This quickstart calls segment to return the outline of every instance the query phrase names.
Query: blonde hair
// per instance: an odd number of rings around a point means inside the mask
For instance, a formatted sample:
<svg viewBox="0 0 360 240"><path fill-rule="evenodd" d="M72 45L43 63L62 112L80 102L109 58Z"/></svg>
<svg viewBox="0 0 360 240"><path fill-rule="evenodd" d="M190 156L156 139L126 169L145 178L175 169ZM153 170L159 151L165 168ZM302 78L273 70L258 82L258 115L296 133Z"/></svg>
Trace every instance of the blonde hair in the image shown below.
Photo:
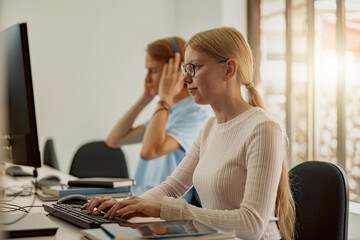
<svg viewBox="0 0 360 240"><path fill-rule="evenodd" d="M163 38L165 39L160 39L150 43L147 46L146 52L157 61L161 61L168 62L170 58L175 58L175 53L170 42L168 38ZM186 41L182 38L175 36L171 38L175 41L182 59L184 59L185 49L185 45Z"/></svg>
<svg viewBox="0 0 360 240"><path fill-rule="evenodd" d="M245 85L249 91L248 103L255 107L266 108L258 92L252 83L253 67L253 60L250 48L246 40L240 32L234 28L230 27L221 27L201 32L195 35L186 43L185 48L188 46L196 50L205 52L211 56L217 61L232 59L236 61L238 66L237 75L237 80L240 86ZM278 187L275 209L275 215L279 218L278 225L283 240L290 240L294 238L295 214L295 204L290 190L288 172L286 161L286 154L284 154L284 158L282 166L282 170Z"/></svg>

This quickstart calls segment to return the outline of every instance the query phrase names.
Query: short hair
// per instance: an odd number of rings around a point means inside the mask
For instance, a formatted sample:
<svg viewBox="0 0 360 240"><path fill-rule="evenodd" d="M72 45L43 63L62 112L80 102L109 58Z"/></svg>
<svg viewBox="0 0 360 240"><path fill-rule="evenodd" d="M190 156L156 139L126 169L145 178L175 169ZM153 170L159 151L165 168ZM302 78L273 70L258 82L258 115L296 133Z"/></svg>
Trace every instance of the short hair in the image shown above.
<svg viewBox="0 0 360 240"><path fill-rule="evenodd" d="M171 44L171 43L168 38L163 38L165 39L160 39L150 43L147 46L146 52L153 58L158 61L168 62L170 58L175 58L175 53ZM185 45L186 41L182 38L175 36L171 38L176 42L176 44L178 49L181 56L181 59L184 59L185 47Z"/></svg>

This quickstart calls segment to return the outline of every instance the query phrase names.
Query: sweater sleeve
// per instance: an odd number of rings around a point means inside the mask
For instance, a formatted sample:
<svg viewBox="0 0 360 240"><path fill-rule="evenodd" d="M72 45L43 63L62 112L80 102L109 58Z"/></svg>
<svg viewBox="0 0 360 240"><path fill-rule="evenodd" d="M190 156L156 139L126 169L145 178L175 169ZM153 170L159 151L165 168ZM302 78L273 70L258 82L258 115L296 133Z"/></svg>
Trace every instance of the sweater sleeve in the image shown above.
<svg viewBox="0 0 360 240"><path fill-rule="evenodd" d="M167 220L195 219L203 223L224 229L230 230L235 229L238 237L245 239L260 239L264 233L275 207L276 195L281 172L283 159L282 140L282 133L278 124L271 121L266 121L257 125L246 143L246 180L244 198L239 201L239 209L222 210L199 208L186 203L183 199L177 199L170 197L163 198L160 218ZM235 187L235 183L229 183Z"/></svg>
<svg viewBox="0 0 360 240"><path fill-rule="evenodd" d="M166 181L159 185L145 192L144 194L140 195L141 198L157 200L161 201L165 196L171 197L178 198L182 197L193 185L192 180L193 173L197 165L199 158L199 146L196 142L200 139L200 135L199 135L188 152L187 153L184 158L169 177L167 177Z"/></svg>

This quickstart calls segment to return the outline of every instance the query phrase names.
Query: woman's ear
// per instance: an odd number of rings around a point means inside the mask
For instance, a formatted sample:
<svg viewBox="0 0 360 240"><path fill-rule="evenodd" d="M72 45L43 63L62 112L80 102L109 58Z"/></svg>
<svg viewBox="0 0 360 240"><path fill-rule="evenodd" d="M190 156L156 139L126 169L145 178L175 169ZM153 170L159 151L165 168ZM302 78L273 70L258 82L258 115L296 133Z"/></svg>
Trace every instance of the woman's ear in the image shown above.
<svg viewBox="0 0 360 240"><path fill-rule="evenodd" d="M237 63L234 59L230 59L225 63L226 71L225 76L226 80L232 79L235 75L237 71Z"/></svg>

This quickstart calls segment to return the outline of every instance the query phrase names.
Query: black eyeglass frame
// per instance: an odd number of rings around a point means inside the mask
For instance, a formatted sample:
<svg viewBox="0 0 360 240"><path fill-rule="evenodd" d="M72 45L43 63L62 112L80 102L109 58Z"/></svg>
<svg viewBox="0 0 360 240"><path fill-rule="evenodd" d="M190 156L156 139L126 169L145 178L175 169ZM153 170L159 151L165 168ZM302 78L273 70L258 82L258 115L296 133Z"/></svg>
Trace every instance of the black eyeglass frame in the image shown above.
<svg viewBox="0 0 360 240"><path fill-rule="evenodd" d="M191 77L193 77L196 75L196 69L198 66L194 64L190 63L186 63L188 64L183 64L182 66L182 70L184 74L186 74ZM192 66L194 71L193 70L193 75L191 76L187 70L186 71L186 66L187 66L190 65ZM229 59L225 60L221 60L216 63L224 63L228 61Z"/></svg>

